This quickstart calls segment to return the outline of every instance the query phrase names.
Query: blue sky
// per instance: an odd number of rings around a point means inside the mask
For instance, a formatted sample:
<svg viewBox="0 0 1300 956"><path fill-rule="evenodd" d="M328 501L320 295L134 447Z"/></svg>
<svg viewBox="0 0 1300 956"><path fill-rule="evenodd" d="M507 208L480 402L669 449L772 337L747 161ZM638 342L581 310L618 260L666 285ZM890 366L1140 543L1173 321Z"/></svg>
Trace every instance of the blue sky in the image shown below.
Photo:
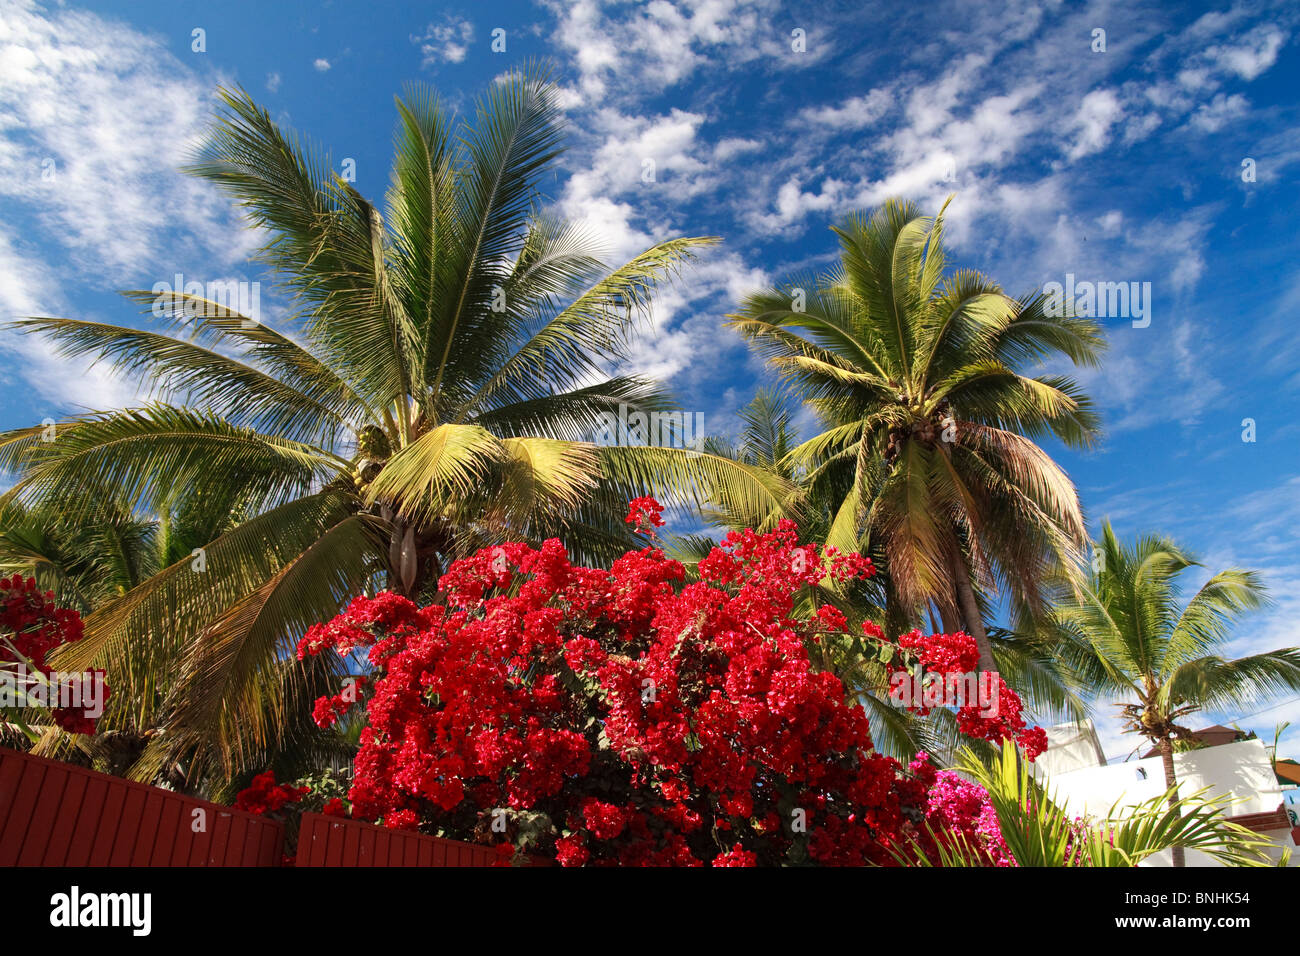
<svg viewBox="0 0 1300 956"><path fill-rule="evenodd" d="M948 233L957 264L982 269L1015 293L1074 275L1076 280L1150 283L1150 324L1107 318L1111 352L1102 370L1081 375L1107 421L1105 444L1087 455L1052 449L1077 483L1092 526L1109 515L1122 537L1153 530L1176 536L1215 569L1234 564L1264 571L1276 604L1239 628L1236 653L1296 644L1300 604L1300 351L1295 332L1300 303L1297 174L1300 170L1300 9L1285 3L895 3L683 2L399 3L132 2L68 4L5 0L0 19L0 317L48 313L124 323L140 321L114 289L149 287L178 273L203 280L261 278L245 260L256 241L220 195L175 171L203 130L217 84L243 84L279 119L355 165L357 188L378 198L386 185L396 95L407 81L429 82L460 109L505 70L547 57L564 92L571 146L547 192L554 209L595 229L615 260L672 235L721 235L726 241L661 297L633 365L667 380L713 432L728 431L765 372L720 320L743 293L798 269L826 267L836 250L828 225L845 212L904 195L935 211L949 192ZM41 343L0 332L0 429L139 400L134 384L55 359ZM1300 753L1300 700L1243 721L1268 739L1277 721L1295 719L1287 750ZM1128 752L1106 708L1099 714L1108 756ZM1243 419L1255 421L1255 442L1242 441ZM494 30L504 30L505 52L492 51ZM262 302L271 324L284 303Z"/></svg>

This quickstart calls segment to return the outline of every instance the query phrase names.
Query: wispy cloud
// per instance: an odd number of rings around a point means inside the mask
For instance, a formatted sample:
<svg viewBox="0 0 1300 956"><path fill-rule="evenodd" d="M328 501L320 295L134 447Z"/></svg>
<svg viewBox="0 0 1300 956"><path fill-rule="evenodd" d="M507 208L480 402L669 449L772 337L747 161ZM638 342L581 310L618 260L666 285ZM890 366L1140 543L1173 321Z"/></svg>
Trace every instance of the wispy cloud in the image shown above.
<svg viewBox="0 0 1300 956"><path fill-rule="evenodd" d="M242 226L226 200L209 186L178 171L199 139L214 105L211 84L180 63L157 38L86 12L63 9L46 12L32 2L16 2L0 11L0 144L0 193L9 208L0 232L0 253L7 259L0 284L1 316L65 313L75 292L146 286L176 271L226 270L245 256L257 238ZM23 357L13 366L45 399L57 405L105 408L132 396L134 388L112 384L102 369L79 377L36 339L7 337L2 347ZM40 246L26 240L39 236Z"/></svg>
<svg viewBox="0 0 1300 956"><path fill-rule="evenodd" d="M411 37L412 42L419 46L422 56L422 65L428 67L435 66L441 63L459 63L465 60L469 47L475 36L474 24L467 19L449 15L439 23L430 23L422 35Z"/></svg>
<svg viewBox="0 0 1300 956"><path fill-rule="evenodd" d="M573 62L577 75L576 94L588 106L612 100L619 106L650 93L679 85L699 71L801 70L819 63L833 50L826 17L808 16L805 22L784 17L778 0L712 0L700 3L659 2L638 6L582 0L543 0L558 19L551 41Z"/></svg>
<svg viewBox="0 0 1300 956"><path fill-rule="evenodd" d="M71 252L79 269L117 282L135 276L174 243L173 226L183 222L186 232L231 259L244 247L249 237L230 238L236 231L204 228L231 220L228 203L205 185L176 173L201 135L213 105L211 86L179 63L158 40L92 14L62 10L44 16L33 4L6 7L0 45L0 111L7 117L0 129L0 193L33 217L45 233Z"/></svg>

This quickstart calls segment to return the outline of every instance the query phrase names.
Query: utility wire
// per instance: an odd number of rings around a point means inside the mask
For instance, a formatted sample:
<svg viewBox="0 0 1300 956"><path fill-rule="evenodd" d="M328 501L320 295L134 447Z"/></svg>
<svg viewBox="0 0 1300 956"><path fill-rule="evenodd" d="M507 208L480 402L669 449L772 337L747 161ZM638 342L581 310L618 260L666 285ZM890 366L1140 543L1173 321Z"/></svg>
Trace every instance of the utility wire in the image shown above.
<svg viewBox="0 0 1300 956"><path fill-rule="evenodd" d="M1229 724L1235 723L1247 720L1259 715L1289 704L1300 702L1300 696L1296 696L1282 701L1254 713L1228 721Z"/></svg>

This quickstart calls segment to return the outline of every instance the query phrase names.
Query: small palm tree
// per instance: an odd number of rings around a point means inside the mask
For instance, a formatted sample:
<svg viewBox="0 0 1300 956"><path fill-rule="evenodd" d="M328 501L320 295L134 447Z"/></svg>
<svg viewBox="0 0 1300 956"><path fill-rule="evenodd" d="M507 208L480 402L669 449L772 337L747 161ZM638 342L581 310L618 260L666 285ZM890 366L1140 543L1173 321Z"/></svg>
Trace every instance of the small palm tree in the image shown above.
<svg viewBox="0 0 1300 956"><path fill-rule="evenodd" d="M1112 806L1104 818L1076 818L1031 773L1028 762L1020 760L1013 745L1004 745L1000 758L989 762L968 751L959 756L957 770L984 788L995 812L1003 842L1020 867L1132 867L1167 849L1180 858L1188 848L1195 849L1228 866L1271 866L1270 840L1223 818L1223 802L1205 799L1204 791L1185 800L1185 814L1166 806L1163 795L1130 807ZM988 866L991 860L983 848L949 834L936 833L940 864L952 867ZM901 864L933 865L933 861L917 845L911 845L895 851L894 856Z"/></svg>
<svg viewBox="0 0 1300 956"><path fill-rule="evenodd" d="M1048 621L1062 659L1078 676L1079 683L1097 695L1134 701L1122 705L1126 728L1150 740L1161 753L1172 809L1177 811L1175 741L1191 741L1193 734L1182 722L1202 709L1249 706L1275 693L1300 689L1300 648L1291 647L1234 659L1220 656L1240 615L1264 605L1267 591L1256 572L1233 568L1217 572L1180 608L1179 574L1198 563L1170 539L1151 536L1139 538L1132 547L1121 544L1108 521L1095 548L1094 573L1077 600L1059 606ZM1175 866L1183 866L1183 851L1175 849Z"/></svg>
<svg viewBox="0 0 1300 956"><path fill-rule="evenodd" d="M1099 431L1089 399L1070 378L1022 371L1035 361L1063 357L1079 365L1096 365L1103 345L1098 325L1090 319L1052 314L1042 294L1012 298L990 279L969 269L945 273L941 214L931 221L910 204L891 200L870 216L852 215L839 229L841 263L821 276L807 275L748 298L730 321L818 413L823 430L788 452L788 461L816 493L823 488L836 504L825 543L882 556L892 594L889 625L899 630L918 620L927 607L937 611L947 631L964 627L980 646L982 670L996 670L979 595L1001 585L1016 606L1038 614L1046 608L1044 585L1059 567L1072 567L1087 537L1077 495L1068 477L1035 442L1050 435L1072 447L1089 446Z"/></svg>
<svg viewBox="0 0 1300 956"><path fill-rule="evenodd" d="M28 508L18 501L0 507L0 575L18 574L35 578L40 589L52 592L58 606L74 608L84 615L112 599L121 596L160 569L158 545L159 521L134 515L119 502L105 502L80 521L44 502Z"/></svg>
<svg viewBox="0 0 1300 956"><path fill-rule="evenodd" d="M288 714L309 711L312 687L285 661L306 626L333 617L343 600L377 584L430 599L447 561L505 537L535 541L557 534L583 560L609 560L633 540L623 520L628 499L649 490L680 504L706 494L759 514L779 508L783 492L768 476L722 457L685 448L597 446L588 440L611 413L667 411L674 406L660 386L636 376L608 374L627 354L657 284L669 278L711 238L670 238L610 271L581 227L537 213L539 181L560 151L560 110L546 77L515 74L489 88L470 123L450 115L431 92L417 89L399 102L395 157L383 211L330 171L331 161L283 131L243 92L221 91L224 109L190 171L227 191L268 239L258 257L290 294L297 312L283 331L219 302L181 290L128 293L171 324L161 332L57 318L32 318L16 324L55 340L66 355L92 355L154 387L157 402L137 408L84 415L56 426L53 440L38 426L0 435L0 467L18 476L7 501L48 502L77 516L107 496L136 513L171 515L189 498L237 503L241 517L124 594L90 614L85 640L68 651L64 667L104 666L120 684L128 674L166 689L161 701L141 696L140 722L162 727L133 774L146 780L179 758L242 766L274 745Z"/></svg>
<svg viewBox="0 0 1300 956"><path fill-rule="evenodd" d="M43 502L30 509L12 501L0 509L0 575L18 574L35 578L39 587L53 593L58 606L75 608L85 616L113 602L175 562L192 559L193 549L237 526L244 517L237 501L194 495L181 501L176 511L156 518L132 515L120 502L109 501L82 513L72 514ZM127 773L160 730L154 718L168 691L166 662L137 653L131 660L132 669L113 678L111 704L93 736L70 735L45 722L37 710L21 716L37 734L35 751L114 774ZM292 775L319 766L322 760L347 761L355 751L355 739L348 738L341 724L321 731L306 713L287 713L275 747L249 759L258 766L274 764ZM333 693L338 680L328 667L311 658L299 677L316 694ZM185 768L173 762L155 776L174 789L193 792L217 782L188 779ZM0 724L0 738L8 745L30 750L34 741L15 725ZM219 785L208 794L221 798Z"/></svg>

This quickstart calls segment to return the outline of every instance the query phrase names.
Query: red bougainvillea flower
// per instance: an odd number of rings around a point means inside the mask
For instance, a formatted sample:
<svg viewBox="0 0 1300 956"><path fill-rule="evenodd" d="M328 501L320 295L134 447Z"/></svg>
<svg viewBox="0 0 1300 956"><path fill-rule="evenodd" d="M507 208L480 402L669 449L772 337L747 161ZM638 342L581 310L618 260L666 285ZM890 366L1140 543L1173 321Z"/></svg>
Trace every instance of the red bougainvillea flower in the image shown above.
<svg viewBox="0 0 1300 956"><path fill-rule="evenodd" d="M100 707L112 692L104 679L104 671L96 670L70 678L54 673L47 663L47 656L63 645L81 640L84 625L79 613L72 609L55 607L53 592L40 592L35 579L16 576L0 579L0 669L11 673L27 699L45 699L50 705L50 715L53 722L67 732L90 735L95 732L98 715L91 716L97 708L93 702L79 703L86 700L86 685L96 684ZM77 697L64 697L63 689L74 690L68 684L69 680L78 681ZM69 706L59 706L59 699L70 700ZM44 675L46 681L37 686L38 675Z"/></svg>
<svg viewBox="0 0 1300 956"><path fill-rule="evenodd" d="M1041 728L1028 726L1022 714L1023 706L1021 700L999 675L978 673L979 651L974 639L964 633L923 635L917 630L899 637L898 646L912 652L925 671L942 679L973 677L991 691L986 702L968 698L956 709L958 728L969 737L998 743L1004 740L1014 740L1022 749L1027 759L1032 761L1047 748L1046 732ZM891 674L905 670L899 657L891 660ZM926 714L929 709L912 700L909 709Z"/></svg>
<svg viewBox="0 0 1300 956"><path fill-rule="evenodd" d="M310 791L310 787L297 788L287 784L276 784L274 772L269 770L254 777L249 787L239 792L236 797L235 808L260 815L277 811L289 804L296 803Z"/></svg>
<svg viewBox="0 0 1300 956"><path fill-rule="evenodd" d="M746 850L739 844L735 844L730 851L716 856L711 864L715 867L753 867L757 865L757 858L755 853Z"/></svg>
<svg viewBox="0 0 1300 956"><path fill-rule="evenodd" d="M356 703L360 700L361 694L368 681L367 676L353 676L339 694L332 696L323 696L316 700L313 711L313 718L316 724L322 728L329 728Z"/></svg>
<svg viewBox="0 0 1300 956"><path fill-rule="evenodd" d="M567 865L717 866L892 863L902 842L935 851L927 820L996 845L995 820L975 793L941 780L926 759L906 767L872 750L867 714L834 674L815 668L808 652L814 637L847 628L843 613L824 607L808 617L795 610L798 593L829 578L844 583L876 573L869 559L798 542L794 524L785 520L770 532L734 531L698 565L698 578L688 583L684 567L653 546L621 556L608 571L574 565L560 542L499 544L452 564L439 582L443 603L423 608L392 594L356 599L333 621L313 627L300 644L300 655L365 650L372 670L350 797L354 817L499 845L503 820L510 843ZM909 636L898 655L936 668L969 666L972 643L963 635L935 635L932 640ZM995 723L966 722L983 737L1016 734L1027 740L1018 701ZM649 533L662 524L658 502L642 497L631 504L628 522ZM317 719L337 717L334 698L321 698Z"/></svg>
<svg viewBox="0 0 1300 956"><path fill-rule="evenodd" d="M409 809L403 809L386 814L383 819L384 826L390 829L399 830L413 830L417 827L419 819L415 812Z"/></svg>
<svg viewBox="0 0 1300 956"><path fill-rule="evenodd" d="M512 865L512 861L516 852L516 847L511 843L501 843L494 846L494 851L496 858L493 865L499 867Z"/></svg>
<svg viewBox="0 0 1300 956"><path fill-rule="evenodd" d="M629 507L629 512L625 520L629 524L637 525L636 531L652 538L658 537L655 528L663 526L662 513L662 507L653 497L643 496L632 500Z"/></svg>
<svg viewBox="0 0 1300 956"><path fill-rule="evenodd" d="M590 855L578 836L561 837L555 841L556 860L564 867L576 866L582 866L590 859Z"/></svg>

